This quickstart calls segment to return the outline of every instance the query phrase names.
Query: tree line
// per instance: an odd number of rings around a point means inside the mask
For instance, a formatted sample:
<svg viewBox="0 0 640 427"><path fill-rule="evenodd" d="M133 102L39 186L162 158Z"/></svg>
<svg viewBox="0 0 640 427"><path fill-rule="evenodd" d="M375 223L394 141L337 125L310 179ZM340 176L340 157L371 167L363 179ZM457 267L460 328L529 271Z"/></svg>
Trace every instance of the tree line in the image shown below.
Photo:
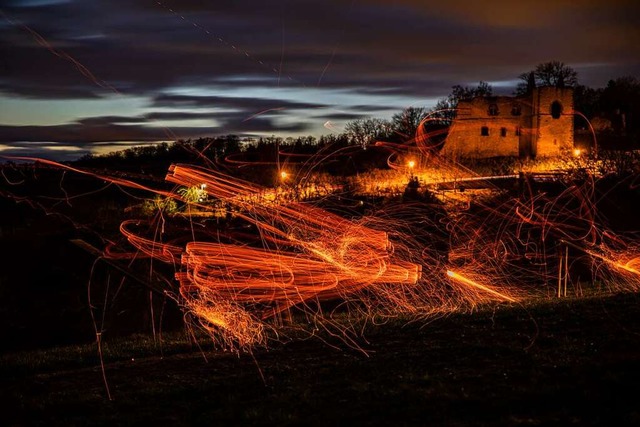
<svg viewBox="0 0 640 427"><path fill-rule="evenodd" d="M552 61L539 64L533 69L518 76L520 81L512 95L521 98L529 94L536 87L549 86L561 88L570 87L574 89L574 110L579 113L575 115L576 129L587 129L590 120L599 119L596 131L617 133L629 137L637 146L640 129L640 81L637 77L625 76L610 80L605 88L592 88L580 84L576 70L560 61ZM449 95L439 100L434 107L409 107L393 116L391 120L372 118L360 119L347 123L345 130L355 141L364 146L376 140L386 140L394 142L401 142L409 140L414 136L421 123L425 126L425 131L437 134L437 130L449 127L456 116L456 109L459 102L470 100L477 97L493 97L493 86L481 80L477 86L454 85ZM445 132L444 136L440 135L440 140L447 136ZM438 143L438 135L434 142Z"/></svg>
<svg viewBox="0 0 640 427"><path fill-rule="evenodd" d="M314 154L329 146L336 150L350 146L358 146L365 149L377 141L403 143L411 140L422 123L425 132L434 135L433 142L435 146L444 140L447 129L455 118L458 103L478 97L493 97L493 87L481 80L477 86L453 85L450 94L440 100L433 108L411 106L393 115L390 120L378 118L363 118L350 121L346 124L343 133L323 135L319 137L305 136L294 138L283 138L275 136L263 138L241 137L230 135L185 140L130 148L104 155L85 155L78 163L95 167L112 167L116 165L121 168L147 164L160 170L175 162L197 162L203 160L215 162L234 154L243 153L249 161L275 161L279 151L286 150L301 154ZM592 88L579 84L578 73L571 67L558 60L539 64L533 69L518 76L520 81L514 92L514 96L525 96L537 86L574 87L574 108L588 119L598 122L597 131L616 133L632 140L632 145L637 146L640 127L640 80L633 76L621 77L610 80L605 88ZM588 123L581 115L575 115L576 129L588 129Z"/></svg>

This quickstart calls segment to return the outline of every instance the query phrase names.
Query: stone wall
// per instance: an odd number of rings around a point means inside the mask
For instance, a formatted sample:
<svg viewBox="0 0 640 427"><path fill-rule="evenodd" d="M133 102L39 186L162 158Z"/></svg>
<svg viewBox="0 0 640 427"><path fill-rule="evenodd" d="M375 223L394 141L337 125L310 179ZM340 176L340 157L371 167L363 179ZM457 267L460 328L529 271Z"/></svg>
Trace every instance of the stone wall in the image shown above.
<svg viewBox="0 0 640 427"><path fill-rule="evenodd" d="M492 97L488 98L476 98L467 102L459 102L457 116L450 130L442 151L446 155L456 157L478 157L515 156L519 154L519 143L520 137L517 132L523 128L523 121L526 117L529 109L520 99L509 97ZM484 127L487 134L483 134Z"/></svg>
<svg viewBox="0 0 640 427"><path fill-rule="evenodd" d="M573 90L548 87L536 89L531 94L521 97L495 97L479 98L459 103L457 116L452 125L442 151L443 155L451 157L473 157L477 158L507 156L534 157L539 156L556 156L573 147ZM558 107L552 112L552 106L555 101Z"/></svg>
<svg viewBox="0 0 640 427"><path fill-rule="evenodd" d="M537 156L557 156L567 151L572 150L574 145L573 88L566 88L542 87L534 90L533 95L537 108L533 123L533 130L537 136ZM555 102L559 107L559 114L553 115L552 107Z"/></svg>

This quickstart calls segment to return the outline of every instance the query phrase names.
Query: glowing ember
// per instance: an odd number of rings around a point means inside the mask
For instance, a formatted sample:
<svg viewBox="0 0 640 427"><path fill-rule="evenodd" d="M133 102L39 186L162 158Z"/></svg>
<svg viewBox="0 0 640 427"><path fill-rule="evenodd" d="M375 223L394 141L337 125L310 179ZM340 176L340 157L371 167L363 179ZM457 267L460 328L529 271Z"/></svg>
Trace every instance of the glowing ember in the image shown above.
<svg viewBox="0 0 640 427"><path fill-rule="evenodd" d="M480 284L461 275L451 270L447 270L447 276L463 284L487 293L501 300L512 302L516 302L517 300L510 296L490 288L490 287Z"/></svg>
<svg viewBox="0 0 640 427"><path fill-rule="evenodd" d="M353 218L342 216L291 196L302 187L283 169L278 176L288 184L267 188L213 170L187 165L172 165L165 180L176 185L176 191L158 191L129 180L97 174L48 161L41 162L182 202L187 209L179 216L193 221L194 215L227 217L251 229L245 232L202 224L174 230L171 239L155 232L155 222L128 219L120 224L120 231L132 248L128 251L114 244L106 247L105 256L120 259L150 258L165 263L175 271L176 287L168 290L212 337L227 348L248 349L282 333L277 321L292 310L312 320L314 327L336 325L333 311L323 311L327 304L340 307L340 313L353 313L360 319L406 315L422 317L491 302L513 303L548 293L550 283L566 289L571 285L571 270L583 263L611 289L640 290L640 250L633 236L617 235L607 228L597 209L593 175L559 186L556 194L536 190L528 174L475 176L468 170L438 158L414 160L398 146L382 144L395 150L387 160L392 170L373 176L367 185L356 182L364 194L386 182L407 185L407 166L424 186L452 183L446 198L461 203L441 206L442 215L429 204L413 202L387 205L369 215ZM460 186L480 183L488 187L497 179L509 179L519 187L517 192L507 193L488 188L482 191L460 191ZM339 205L363 209L363 200L344 198ZM565 179L564 175L543 173L540 179ZM171 219L163 219L162 227L170 228ZM321 196L340 190L337 184ZM188 197L193 188L199 197ZM341 333L352 327L343 325ZM483 197L469 198L468 193Z"/></svg>

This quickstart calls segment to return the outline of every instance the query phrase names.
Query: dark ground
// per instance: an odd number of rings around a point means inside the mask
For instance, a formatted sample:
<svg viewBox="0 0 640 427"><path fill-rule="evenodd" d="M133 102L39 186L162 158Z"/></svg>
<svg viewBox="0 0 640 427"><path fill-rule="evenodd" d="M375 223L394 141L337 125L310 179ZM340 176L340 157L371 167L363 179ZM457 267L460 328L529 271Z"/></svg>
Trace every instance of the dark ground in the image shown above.
<svg viewBox="0 0 640 427"><path fill-rule="evenodd" d="M254 357L213 351L206 343L203 353L176 334L165 338L163 358L149 337L138 335L125 340L115 339L105 344L105 371L114 401L108 401L94 346L81 346L5 355L1 357L3 425L112 425L157 423L163 425L203 424L208 425L302 424L321 425L603 425L640 425L640 409L636 400L640 393L640 295L627 294L596 298L555 300L522 306L503 306L470 314L457 314L429 322L394 322L369 328L362 346L370 352L368 356L344 346L335 349L315 338L276 345L269 351L257 350Z"/></svg>
<svg viewBox="0 0 640 427"><path fill-rule="evenodd" d="M149 291L129 279L120 293L120 277L102 263L92 270L94 258L69 242L77 237L92 242L95 236L82 227L86 224L101 234L116 229L131 201L112 188L71 202L49 201L54 211L79 218L78 223L27 204L0 198L0 246L3 264L0 273L0 425L117 425L128 424L219 425L293 424L328 425L603 425L607 426L640 425L640 368L640 295L630 294L584 299L563 299L454 315L428 322L396 321L368 329L361 344L369 356L338 342L337 349L316 338L273 345L270 350L256 350L254 357L214 351L205 339L203 353L180 333L180 313L168 307L163 318L166 333L161 350L150 337ZM88 300L89 287L97 316L104 312L105 370L113 401L108 400L95 344ZM37 194L62 193L59 175L40 182L52 188L37 188ZM79 194L91 190L95 184L87 178L64 188ZM625 193L618 200L634 200ZM616 202L611 207L627 206Z"/></svg>

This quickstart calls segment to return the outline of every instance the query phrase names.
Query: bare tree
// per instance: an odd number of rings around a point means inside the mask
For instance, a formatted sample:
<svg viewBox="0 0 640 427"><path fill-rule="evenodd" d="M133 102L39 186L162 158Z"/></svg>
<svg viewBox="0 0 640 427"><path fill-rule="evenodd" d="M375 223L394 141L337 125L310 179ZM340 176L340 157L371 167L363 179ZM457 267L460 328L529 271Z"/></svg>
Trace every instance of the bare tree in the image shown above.
<svg viewBox="0 0 640 427"><path fill-rule="evenodd" d="M571 87L575 87L578 83L578 74L573 68L559 61L552 61L544 63L538 64L534 70L519 75L520 82L517 87L516 91L516 95L522 95L530 92L534 87L538 86Z"/></svg>
<svg viewBox="0 0 640 427"><path fill-rule="evenodd" d="M393 129L396 134L400 135L402 139L408 139L414 136L419 125L429 112L430 111L423 107L409 107L399 113L396 113L392 118Z"/></svg>
<svg viewBox="0 0 640 427"><path fill-rule="evenodd" d="M443 127L450 126L455 116L455 110L459 102L473 99L473 98L492 95L493 89L491 85L485 82L480 81L477 87L469 86L456 85L452 87L452 92L445 98L439 100L435 107L429 109L422 107L409 107L401 112L394 115L392 119L393 130L396 135L405 140L413 138L416 134L418 127L428 117L434 120L429 120L429 123L425 123L425 127L430 126Z"/></svg>
<svg viewBox="0 0 640 427"><path fill-rule="evenodd" d="M440 126L450 126L456 115L455 109L460 101L468 101L478 97L485 97L492 96L493 92L492 86L486 82L480 81L477 87L456 85L452 87L452 91L447 98L441 99L430 112L430 116L434 119L433 124Z"/></svg>
<svg viewBox="0 0 640 427"><path fill-rule="evenodd" d="M345 127L345 133L351 143L361 145L365 150L367 146L377 140L382 140L386 139L390 136L392 127L391 123L386 120L375 118L368 118L366 119L359 119L348 122Z"/></svg>
<svg viewBox="0 0 640 427"><path fill-rule="evenodd" d="M486 82L480 80L479 85L475 87L456 85L452 87L452 91L448 98L451 105L456 106L459 101L467 101L477 97L482 97L491 96L493 92L492 86Z"/></svg>

